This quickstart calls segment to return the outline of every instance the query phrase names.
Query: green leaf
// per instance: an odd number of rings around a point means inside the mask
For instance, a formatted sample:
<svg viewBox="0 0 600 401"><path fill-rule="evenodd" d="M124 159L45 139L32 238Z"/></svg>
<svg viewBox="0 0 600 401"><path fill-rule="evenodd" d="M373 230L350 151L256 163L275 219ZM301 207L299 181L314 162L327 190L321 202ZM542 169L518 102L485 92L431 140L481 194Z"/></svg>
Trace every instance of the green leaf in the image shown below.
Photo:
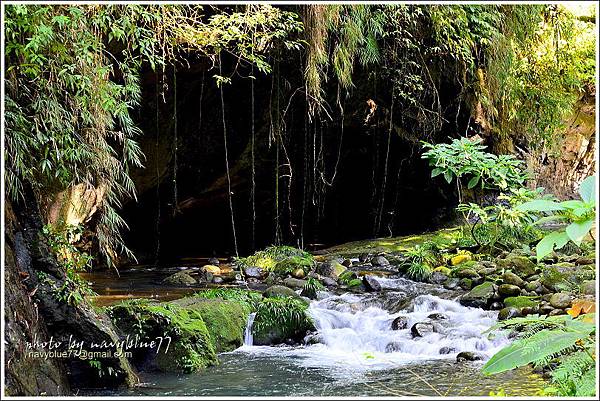
<svg viewBox="0 0 600 401"><path fill-rule="evenodd" d="M444 177L447 182L450 183L452 182L453 175L452 173L447 171L447 172L444 173Z"/></svg>
<svg viewBox="0 0 600 401"><path fill-rule="evenodd" d="M590 176L584 179L580 185L579 192L580 195L583 200L588 203L595 201L596 184L595 183L595 176Z"/></svg>
<svg viewBox="0 0 600 401"><path fill-rule="evenodd" d="M560 249L569 241L569 237L567 236L566 232L552 232L544 237L536 246L536 256L538 261L553 251L556 245L556 249Z"/></svg>
<svg viewBox="0 0 600 401"><path fill-rule="evenodd" d="M483 367L482 372L487 375L498 373L513 369L550 356L574 345L577 340L587 337L586 332L566 332L559 330L547 330L538 332L529 338L517 341L495 354Z"/></svg>
<svg viewBox="0 0 600 401"><path fill-rule="evenodd" d="M581 222L574 222L569 225L566 229L566 233L570 239L578 245L579 245L587 233L589 232L593 225L593 219L589 219Z"/></svg>
<svg viewBox="0 0 600 401"><path fill-rule="evenodd" d="M477 176L479 175L475 176L469 180L468 185L467 184L468 189L472 189L473 188L478 184L480 177L481 176Z"/></svg>
<svg viewBox="0 0 600 401"><path fill-rule="evenodd" d="M436 168L432 170L431 175L432 178L437 176L443 173L444 171L444 169L440 168Z"/></svg>
<svg viewBox="0 0 600 401"><path fill-rule="evenodd" d="M535 211L542 212L553 211L557 211L564 210L564 207L558 203L554 201L542 199L536 199L538 200L529 201L517 206L516 209L522 211Z"/></svg>

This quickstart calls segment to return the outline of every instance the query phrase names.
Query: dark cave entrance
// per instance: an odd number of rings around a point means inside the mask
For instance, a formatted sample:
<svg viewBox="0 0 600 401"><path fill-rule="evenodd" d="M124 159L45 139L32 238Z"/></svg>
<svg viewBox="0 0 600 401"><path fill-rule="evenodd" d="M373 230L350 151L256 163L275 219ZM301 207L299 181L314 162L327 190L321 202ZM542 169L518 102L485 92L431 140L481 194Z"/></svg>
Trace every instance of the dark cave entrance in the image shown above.
<svg viewBox="0 0 600 401"><path fill-rule="evenodd" d="M366 99L373 97L369 85L359 86L344 104L344 114L322 123L307 122L305 98L294 89L302 87L301 72L281 67L271 76L263 76L254 81L254 214L252 204L252 88L250 79L235 79L223 88L228 156L238 251L241 256L276 242L312 249L367 238L403 235L436 229L451 221L457 201L454 187L439 179L431 179L429 166L420 156L421 148L418 142L402 136L386 122L385 102L379 100L382 123L369 126L364 125ZM174 73L166 72L164 76L147 73L144 79L143 106L137 118L144 133L139 142L147 158L145 168L132 172L138 190L138 199L125 205L123 215L131 228L124 236L141 263L172 262L188 257L235 255L226 174L220 91L206 65L198 64ZM461 112L461 124L467 125L468 114ZM380 89L378 99L385 99L385 90ZM273 131L282 133L278 143ZM275 111L286 110L284 118ZM450 128L443 132L447 136L454 131ZM451 88L448 99L458 90Z"/></svg>

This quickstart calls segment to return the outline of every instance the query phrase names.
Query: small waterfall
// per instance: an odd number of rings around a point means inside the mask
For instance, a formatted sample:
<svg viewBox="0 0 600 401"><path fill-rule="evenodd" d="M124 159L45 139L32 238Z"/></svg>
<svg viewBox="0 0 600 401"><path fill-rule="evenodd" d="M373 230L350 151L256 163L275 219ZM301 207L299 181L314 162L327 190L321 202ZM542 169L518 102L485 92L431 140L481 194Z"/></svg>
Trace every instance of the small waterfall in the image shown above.
<svg viewBox="0 0 600 401"><path fill-rule="evenodd" d="M251 346L253 345L253 341L252 328L256 314L257 313L250 313L248 317L246 326L245 331L244 342L244 346Z"/></svg>

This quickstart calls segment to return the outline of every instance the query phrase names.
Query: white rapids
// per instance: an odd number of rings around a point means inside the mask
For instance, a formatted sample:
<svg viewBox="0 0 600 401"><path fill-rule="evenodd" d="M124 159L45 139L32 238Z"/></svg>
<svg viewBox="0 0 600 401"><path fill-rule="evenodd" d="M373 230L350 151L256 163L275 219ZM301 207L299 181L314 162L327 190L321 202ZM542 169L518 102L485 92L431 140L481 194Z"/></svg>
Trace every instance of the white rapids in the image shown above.
<svg viewBox="0 0 600 401"><path fill-rule="evenodd" d="M331 295L310 304L308 311L316 325L318 344L295 347L244 346L238 349L242 352L276 354L294 359L300 366L327 369L332 375L345 374L349 371L364 371L394 368L422 362L456 358L458 352L469 351L481 354L486 360L510 341L505 337L497 336L490 338L482 333L496 323L497 312L462 306L456 301L426 294L416 295L404 309L394 312L383 309L373 302L373 294L353 294L347 293L339 296ZM445 319L435 321L436 331L426 333L421 337L414 337L411 333L411 327L418 322L433 321L427 317L435 313L442 314ZM409 280L377 278L385 292L406 292L408 286L420 285ZM392 321L403 315L407 321L406 329L392 330Z"/></svg>

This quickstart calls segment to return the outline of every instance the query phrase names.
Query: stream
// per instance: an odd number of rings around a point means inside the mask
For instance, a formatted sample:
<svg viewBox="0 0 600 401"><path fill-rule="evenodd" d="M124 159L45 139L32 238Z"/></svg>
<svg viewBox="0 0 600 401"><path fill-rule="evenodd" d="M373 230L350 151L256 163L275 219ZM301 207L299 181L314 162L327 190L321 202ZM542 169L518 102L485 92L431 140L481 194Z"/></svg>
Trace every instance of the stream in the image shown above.
<svg viewBox="0 0 600 401"><path fill-rule="evenodd" d="M245 345L232 352L220 354L220 365L197 374L142 373L140 386L110 395L231 396L488 396L489 392L503 389L509 396L532 396L545 385L543 379L526 368L488 377L482 375L479 370L485 361L456 362L457 353L465 351L474 352L486 359L510 342L503 336L490 337L482 333L496 322L497 312L461 306L455 299L459 294L435 285L415 282L402 278L389 278L377 277L383 291L375 293L339 293L319 292L317 300L311 302L308 310L318 330L308 346L254 346L249 331L255 315L250 315L246 332ZM430 322L420 337L411 335L412 324L425 321ZM397 318L403 323L400 329L392 330L392 322ZM433 325L434 331L426 330Z"/></svg>

